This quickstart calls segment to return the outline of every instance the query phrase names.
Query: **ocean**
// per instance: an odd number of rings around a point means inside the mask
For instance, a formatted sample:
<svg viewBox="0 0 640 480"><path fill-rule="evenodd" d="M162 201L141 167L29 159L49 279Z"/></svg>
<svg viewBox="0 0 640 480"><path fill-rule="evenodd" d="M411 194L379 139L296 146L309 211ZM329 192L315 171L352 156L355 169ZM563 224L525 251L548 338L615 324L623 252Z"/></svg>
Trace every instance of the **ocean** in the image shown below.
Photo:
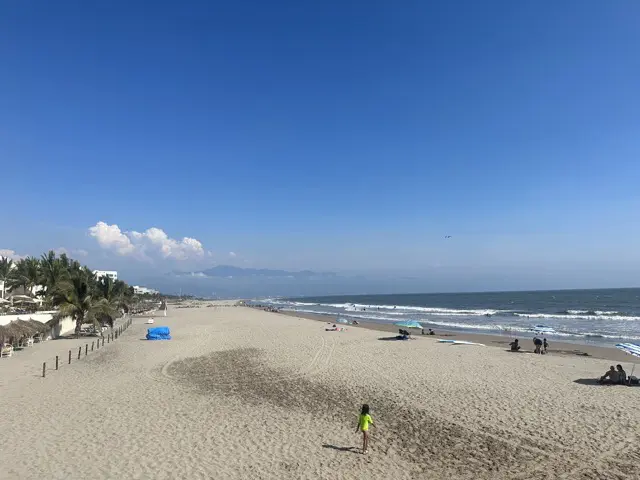
<svg viewBox="0 0 640 480"><path fill-rule="evenodd" d="M571 341L591 341L599 343L615 343L621 340L640 340L640 289L622 289L468 293L368 295L291 298L269 298L257 300L253 303L270 305L284 310L304 313L336 315L348 321L359 320L386 323L392 323L405 320L416 320L426 328L456 330L468 332L532 336L538 331L543 331L547 337Z"/></svg>

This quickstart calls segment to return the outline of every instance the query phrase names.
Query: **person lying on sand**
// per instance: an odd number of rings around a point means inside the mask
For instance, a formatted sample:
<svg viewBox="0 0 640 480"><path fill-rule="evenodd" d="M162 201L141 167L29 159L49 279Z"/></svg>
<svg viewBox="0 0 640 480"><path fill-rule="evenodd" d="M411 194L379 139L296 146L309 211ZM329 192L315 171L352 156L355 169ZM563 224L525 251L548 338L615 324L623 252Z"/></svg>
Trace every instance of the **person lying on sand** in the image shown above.
<svg viewBox="0 0 640 480"><path fill-rule="evenodd" d="M599 383L602 384L616 384L618 383L619 375L614 366L610 366L610 368L601 378L600 376Z"/></svg>
<svg viewBox="0 0 640 480"><path fill-rule="evenodd" d="M515 339L514 341L509 344L511 348L510 347L510 351L515 352L519 351L521 347L519 344L519 343L518 339Z"/></svg>

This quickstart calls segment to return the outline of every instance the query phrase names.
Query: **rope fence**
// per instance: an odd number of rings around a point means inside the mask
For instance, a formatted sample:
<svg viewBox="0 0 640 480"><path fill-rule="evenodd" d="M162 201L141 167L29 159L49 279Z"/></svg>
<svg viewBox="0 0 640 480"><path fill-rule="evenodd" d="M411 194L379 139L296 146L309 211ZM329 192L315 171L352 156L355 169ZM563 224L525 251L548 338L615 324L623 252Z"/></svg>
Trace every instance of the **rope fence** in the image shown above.
<svg viewBox="0 0 640 480"><path fill-rule="evenodd" d="M107 344L119 338L122 334L132 323L133 318L129 318L123 323L106 335ZM87 357L90 351L94 352L94 343L96 346L95 351L105 347L105 336L103 336L91 342L91 346L90 350L87 342L84 347L84 356ZM43 361L42 368L42 377L45 378L47 371L47 363ZM59 370L61 366L59 361L60 356L56 355L55 360L55 370ZM78 350L77 360L80 360L82 356L83 347L79 345ZM71 365L72 361L72 350L68 350L68 364Z"/></svg>

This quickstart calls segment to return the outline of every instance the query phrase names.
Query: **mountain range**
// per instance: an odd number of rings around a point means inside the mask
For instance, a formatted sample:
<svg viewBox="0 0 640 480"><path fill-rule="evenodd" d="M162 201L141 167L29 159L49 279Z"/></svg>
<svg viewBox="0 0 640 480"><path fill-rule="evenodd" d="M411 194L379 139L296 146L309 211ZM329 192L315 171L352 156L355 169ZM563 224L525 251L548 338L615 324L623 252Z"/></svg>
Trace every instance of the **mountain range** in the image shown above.
<svg viewBox="0 0 640 480"><path fill-rule="evenodd" d="M244 268L227 265L219 265L208 269L193 272L175 271L170 272L169 275L182 277L186 276L197 277L220 278L259 278L268 279L287 278L301 280L323 279L336 278L337 274L333 272L316 272L308 270L298 271L291 271L272 269L264 269Z"/></svg>

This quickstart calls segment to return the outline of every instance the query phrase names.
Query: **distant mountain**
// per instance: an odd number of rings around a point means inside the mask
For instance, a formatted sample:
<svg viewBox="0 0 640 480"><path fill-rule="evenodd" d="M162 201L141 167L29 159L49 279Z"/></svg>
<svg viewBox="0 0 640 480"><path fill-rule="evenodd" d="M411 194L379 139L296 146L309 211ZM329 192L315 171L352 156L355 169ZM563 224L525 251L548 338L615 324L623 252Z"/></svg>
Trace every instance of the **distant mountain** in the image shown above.
<svg viewBox="0 0 640 480"><path fill-rule="evenodd" d="M173 271L169 275L178 276L209 277L210 278L263 278L274 279L278 278L303 279L325 279L336 278L338 274L331 272L314 272L309 270L299 271L292 271L269 269L262 269L244 268L226 265L220 265L205 270L193 272L187 272Z"/></svg>

